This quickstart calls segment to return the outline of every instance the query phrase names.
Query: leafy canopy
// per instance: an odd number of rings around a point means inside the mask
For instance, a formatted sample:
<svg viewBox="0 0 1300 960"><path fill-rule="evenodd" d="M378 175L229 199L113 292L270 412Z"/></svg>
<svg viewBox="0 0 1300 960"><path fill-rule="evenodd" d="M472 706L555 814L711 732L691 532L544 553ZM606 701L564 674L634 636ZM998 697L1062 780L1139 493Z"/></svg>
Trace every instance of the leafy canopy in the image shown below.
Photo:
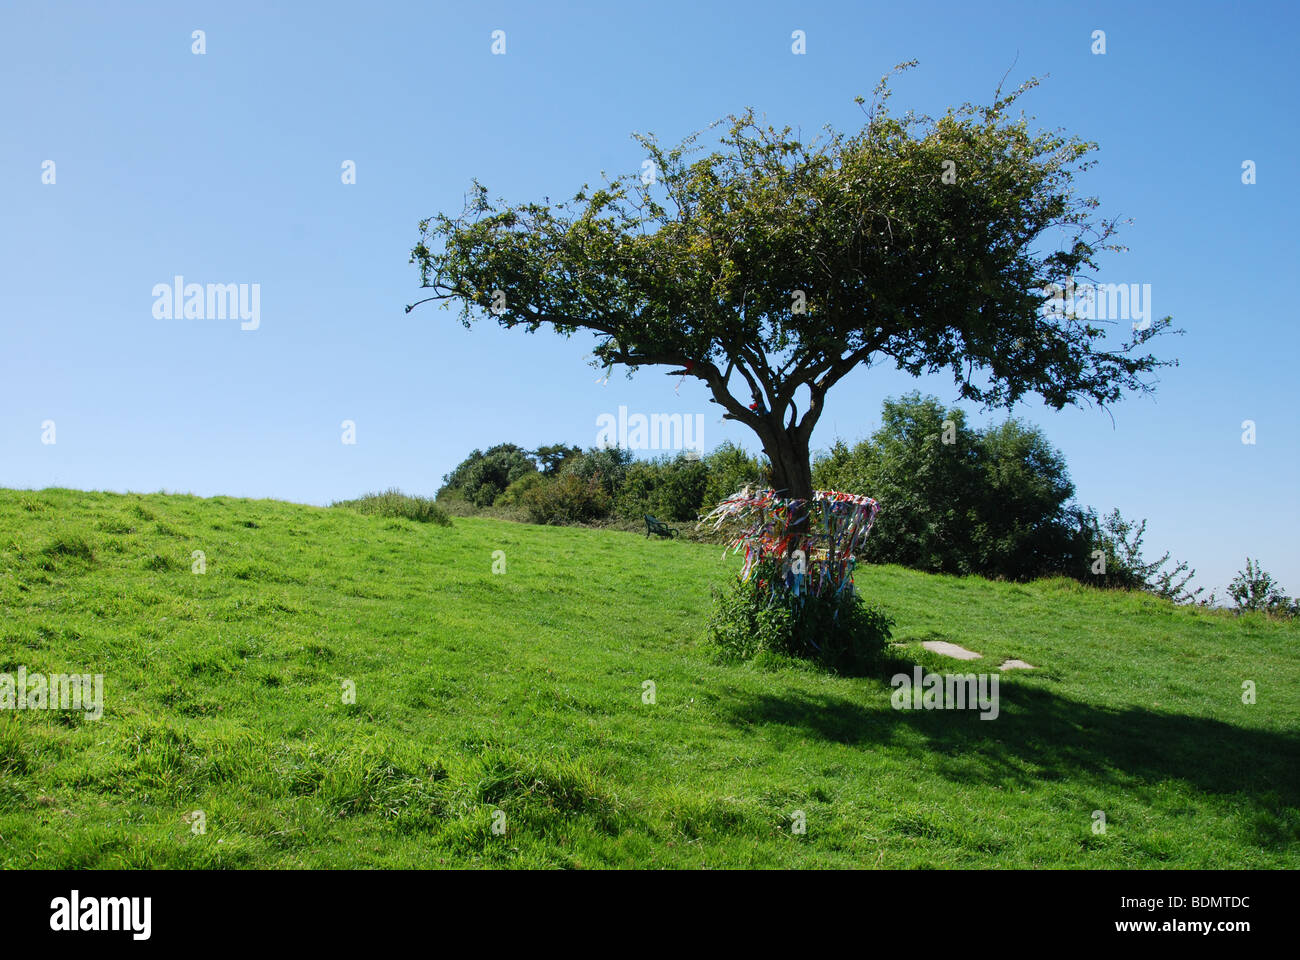
<svg viewBox="0 0 1300 960"><path fill-rule="evenodd" d="M1112 241L1117 221L1095 219L1096 199L1076 196L1073 179L1092 164L1093 145L1055 131L1037 132L1012 108L1034 80L984 106L963 103L935 119L912 113L890 114L888 76L880 82L862 128L853 134L827 129L811 141L761 122L751 109L732 117L716 148L704 153L698 132L670 149L649 135L634 135L653 166L579 190L570 201L505 205L476 182L462 213L424 219L412 257L433 300L456 305L464 325L489 314L503 326L598 334L595 355L601 365L671 365L705 381L727 417L752 426L771 454L787 443L804 456L827 389L859 364L887 361L912 374L950 370L961 397L989 406L1010 405L1030 391L1056 409L1079 403L1111 404L1128 391L1149 391L1151 372L1164 364L1141 347L1170 326L1166 317L1112 344L1103 325L1067 309L1045 310L1050 290L1087 276ZM795 401L801 387L807 391L802 420Z"/></svg>

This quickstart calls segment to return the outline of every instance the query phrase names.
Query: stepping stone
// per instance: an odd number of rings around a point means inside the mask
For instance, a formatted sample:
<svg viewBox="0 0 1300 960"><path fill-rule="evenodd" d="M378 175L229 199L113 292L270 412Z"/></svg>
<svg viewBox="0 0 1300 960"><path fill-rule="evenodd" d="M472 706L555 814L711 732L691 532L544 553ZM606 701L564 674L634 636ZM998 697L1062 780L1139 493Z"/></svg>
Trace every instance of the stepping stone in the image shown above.
<svg viewBox="0 0 1300 960"><path fill-rule="evenodd" d="M999 669L1003 671L1013 669L1036 669L1033 666L1022 660L1016 659L1010 659L1001 664Z"/></svg>
<svg viewBox="0 0 1300 960"><path fill-rule="evenodd" d="M923 648L932 652L962 660L970 660L979 659L981 655L955 644L945 641L930 640L922 643Z"/></svg>

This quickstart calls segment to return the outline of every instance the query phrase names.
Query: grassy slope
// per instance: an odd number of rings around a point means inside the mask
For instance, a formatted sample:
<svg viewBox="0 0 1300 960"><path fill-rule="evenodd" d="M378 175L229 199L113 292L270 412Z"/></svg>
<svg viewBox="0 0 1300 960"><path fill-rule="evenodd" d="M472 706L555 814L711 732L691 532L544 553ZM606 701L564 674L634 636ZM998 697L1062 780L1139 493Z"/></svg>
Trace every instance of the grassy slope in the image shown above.
<svg viewBox="0 0 1300 960"><path fill-rule="evenodd" d="M103 672L107 705L102 721L38 711L0 713L0 864L7 866L858 866L1300 866L1300 672L1296 626L1173 607L1145 596L1100 594L1059 580L1023 586L927 575L889 567L862 570L858 585L896 615L903 655L942 672L991 671L1006 657L1023 657L1041 670L1004 678L999 720L953 711L892 711L883 680L714 663L698 637L713 585L735 568L715 547L461 517L451 529L276 502L50 491L0 491L0 672ZM920 639L946 637L984 654L967 665L922 652ZM194 836L183 817L203 809L208 831ZM1241 682L1258 682L1258 704L1242 705ZM806 811L807 835L791 834L792 811ZM207 574L189 572L194 549L206 552ZM507 573L492 575L492 550L506 551ZM356 705L342 704L342 680L356 682ZM644 679L657 684L657 704L642 703ZM1109 819L1104 836L1090 829L1096 809ZM506 834L491 831L496 808L506 812Z"/></svg>

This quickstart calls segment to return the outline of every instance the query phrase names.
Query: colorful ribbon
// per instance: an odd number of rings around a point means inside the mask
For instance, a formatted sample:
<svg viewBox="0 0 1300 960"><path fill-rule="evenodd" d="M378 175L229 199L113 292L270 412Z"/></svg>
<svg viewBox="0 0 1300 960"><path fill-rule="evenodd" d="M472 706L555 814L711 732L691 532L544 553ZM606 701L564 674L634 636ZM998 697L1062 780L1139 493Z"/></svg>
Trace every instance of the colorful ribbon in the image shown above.
<svg viewBox="0 0 1300 960"><path fill-rule="evenodd" d="M745 550L740 579L748 582L761 566L772 571L772 595L785 594L801 599L806 596L837 596L847 588L852 591L856 553L872 526L881 506L871 497L830 490L814 492L812 500L783 499L770 488L753 492L747 487L723 501L699 521L700 527L711 523L715 531L725 524L737 524L739 531L723 552Z"/></svg>

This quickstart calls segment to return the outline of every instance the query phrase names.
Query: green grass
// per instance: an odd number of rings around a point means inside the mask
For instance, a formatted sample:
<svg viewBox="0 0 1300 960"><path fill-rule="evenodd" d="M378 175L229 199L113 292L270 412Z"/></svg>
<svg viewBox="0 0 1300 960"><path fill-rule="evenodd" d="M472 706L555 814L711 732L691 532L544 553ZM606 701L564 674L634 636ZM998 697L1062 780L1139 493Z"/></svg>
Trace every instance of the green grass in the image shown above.
<svg viewBox="0 0 1300 960"><path fill-rule="evenodd" d="M857 584L897 619L898 658L944 672L985 672L1016 656L1040 669L1003 677L998 720L958 711L893 711L884 678L839 678L809 667L718 663L700 639L711 590L737 568L717 547L620 533L459 518L450 526L268 501L47 491L0 491L0 671L103 673L106 711L99 722L65 711L0 711L0 865L8 867L601 867L1298 867L1300 843L1300 626L1174 606L1143 595L1104 593L1059 580L1020 586L882 567L860 570ZM921 650L927 638L947 638L984 655L963 664ZM1258 703L1242 704L1242 681L1256 681ZM194 835L187 817L201 809L207 832ZM807 834L791 832L793 812L806 813ZM1093 810L1106 812L1107 833L1093 833ZM643 704L643 681L654 680L657 703ZM191 573L195 550L205 554L206 574ZM344 681L355 683L355 704L343 703ZM495 810L505 813L505 834L493 833Z"/></svg>
<svg viewBox="0 0 1300 960"><path fill-rule="evenodd" d="M336 502L333 506L354 509L364 514L393 518L404 518L418 522L438 524L444 526L450 526L450 516L431 498L406 495L396 488L392 488L382 493L371 493L354 500Z"/></svg>

